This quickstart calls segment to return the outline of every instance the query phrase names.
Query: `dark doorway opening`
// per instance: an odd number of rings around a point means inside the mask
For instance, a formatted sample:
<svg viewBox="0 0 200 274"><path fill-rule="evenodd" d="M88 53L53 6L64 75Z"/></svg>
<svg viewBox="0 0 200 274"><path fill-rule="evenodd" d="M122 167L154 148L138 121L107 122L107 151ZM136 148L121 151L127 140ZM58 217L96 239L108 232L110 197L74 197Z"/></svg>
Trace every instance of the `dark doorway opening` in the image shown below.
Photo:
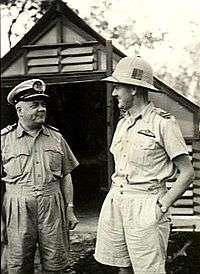
<svg viewBox="0 0 200 274"><path fill-rule="evenodd" d="M106 91L105 87L96 82L97 83L91 82L89 83L65 84L53 85L48 87L48 92L50 95L48 110L48 123L58 128L61 132L72 149L80 164L81 165L72 172L74 188L74 193L75 203L78 208L97 208L101 205L102 199L101 187L107 185L107 151L106 106Z"/></svg>

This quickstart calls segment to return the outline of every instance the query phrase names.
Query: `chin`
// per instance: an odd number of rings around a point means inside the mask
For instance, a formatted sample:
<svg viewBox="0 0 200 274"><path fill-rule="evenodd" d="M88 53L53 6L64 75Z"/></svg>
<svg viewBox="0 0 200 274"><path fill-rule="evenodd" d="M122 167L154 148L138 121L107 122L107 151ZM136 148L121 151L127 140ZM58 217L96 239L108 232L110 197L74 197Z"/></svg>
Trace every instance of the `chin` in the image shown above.
<svg viewBox="0 0 200 274"><path fill-rule="evenodd" d="M128 108L126 106L122 105L119 104L118 107L120 110L126 111Z"/></svg>
<svg viewBox="0 0 200 274"><path fill-rule="evenodd" d="M43 125L45 123L45 119L41 119L37 121L36 124L41 125Z"/></svg>
<svg viewBox="0 0 200 274"><path fill-rule="evenodd" d="M125 107L120 103L118 103L118 107L119 109L123 109Z"/></svg>

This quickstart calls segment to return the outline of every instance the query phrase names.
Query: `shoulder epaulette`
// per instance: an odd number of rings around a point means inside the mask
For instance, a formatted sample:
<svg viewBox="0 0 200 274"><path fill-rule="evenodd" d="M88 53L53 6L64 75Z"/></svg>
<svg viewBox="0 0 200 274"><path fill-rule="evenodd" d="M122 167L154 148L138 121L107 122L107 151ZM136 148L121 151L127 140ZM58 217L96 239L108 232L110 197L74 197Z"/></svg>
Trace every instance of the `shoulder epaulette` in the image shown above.
<svg viewBox="0 0 200 274"><path fill-rule="evenodd" d="M154 110L157 114L166 119L168 119L172 118L172 114L162 109L158 108L154 108Z"/></svg>
<svg viewBox="0 0 200 274"><path fill-rule="evenodd" d="M17 124L16 122L15 124L11 125L9 125L1 130L1 136L5 135L14 130L15 128L16 130Z"/></svg>
<svg viewBox="0 0 200 274"><path fill-rule="evenodd" d="M60 132L59 129L56 128L50 125L46 125L46 127L51 129L57 132Z"/></svg>

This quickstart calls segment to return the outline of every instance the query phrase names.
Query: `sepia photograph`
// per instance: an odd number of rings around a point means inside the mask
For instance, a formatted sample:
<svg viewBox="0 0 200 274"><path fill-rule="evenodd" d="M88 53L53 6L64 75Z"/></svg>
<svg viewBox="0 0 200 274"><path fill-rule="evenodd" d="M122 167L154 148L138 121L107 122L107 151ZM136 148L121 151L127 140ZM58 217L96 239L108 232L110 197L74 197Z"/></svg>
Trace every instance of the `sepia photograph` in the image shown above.
<svg viewBox="0 0 200 274"><path fill-rule="evenodd" d="M1 274L200 274L200 39L200 2L195 0L1 0L1 210Z"/></svg>

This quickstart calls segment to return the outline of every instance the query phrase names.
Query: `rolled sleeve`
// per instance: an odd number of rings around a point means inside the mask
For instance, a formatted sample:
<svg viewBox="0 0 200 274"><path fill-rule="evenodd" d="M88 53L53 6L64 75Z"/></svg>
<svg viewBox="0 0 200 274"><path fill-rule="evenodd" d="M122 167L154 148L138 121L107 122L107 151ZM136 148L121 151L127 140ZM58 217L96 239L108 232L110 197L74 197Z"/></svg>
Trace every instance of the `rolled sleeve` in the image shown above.
<svg viewBox="0 0 200 274"><path fill-rule="evenodd" d="M171 119L167 119L165 124L163 128L163 136L162 134L163 140L163 145L168 155L171 160L177 156L184 154L188 155L188 152L186 144L183 137L179 126L175 118L169 118Z"/></svg>
<svg viewBox="0 0 200 274"><path fill-rule="evenodd" d="M79 164L78 160L77 160L69 146L66 141L62 138L62 143L61 141L62 146L63 154L64 152L63 159L63 176L67 175L67 174L71 173L72 170L76 168Z"/></svg>

